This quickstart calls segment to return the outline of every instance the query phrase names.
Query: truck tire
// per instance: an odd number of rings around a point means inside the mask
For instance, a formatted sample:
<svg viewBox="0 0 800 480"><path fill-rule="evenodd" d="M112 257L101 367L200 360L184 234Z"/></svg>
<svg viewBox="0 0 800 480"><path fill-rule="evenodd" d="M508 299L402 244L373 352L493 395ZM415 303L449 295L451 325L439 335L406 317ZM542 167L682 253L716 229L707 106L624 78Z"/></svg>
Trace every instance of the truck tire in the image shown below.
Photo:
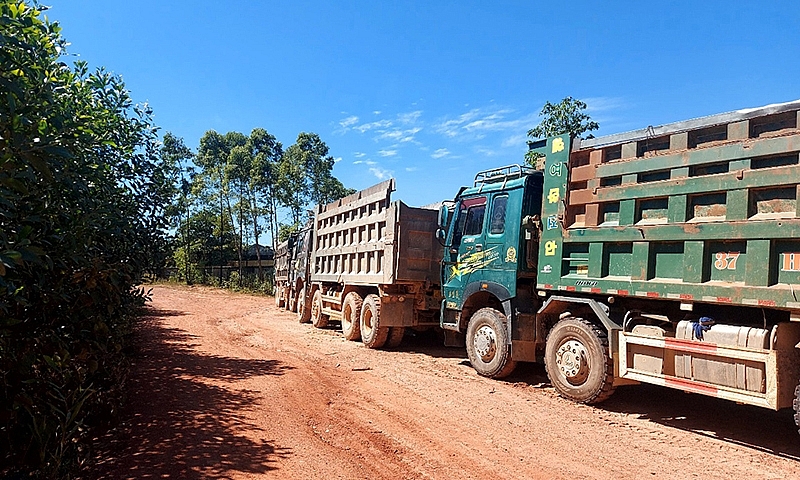
<svg viewBox="0 0 800 480"><path fill-rule="evenodd" d="M298 293L297 306L297 313L298 319L300 323L309 323L311 320L311 310L306 304L306 296L304 290L302 290Z"/></svg>
<svg viewBox="0 0 800 480"><path fill-rule="evenodd" d="M316 290L313 296L311 308L311 321L314 327L319 328L325 328L328 324L329 317L322 313L323 308L322 295L320 290Z"/></svg>
<svg viewBox="0 0 800 480"><path fill-rule="evenodd" d="M404 337L405 331L405 327L389 327L389 333L386 345L389 348L396 348L401 344Z"/></svg>
<svg viewBox="0 0 800 480"><path fill-rule="evenodd" d="M389 333L389 327L384 327L380 326L380 318L381 304L380 297L374 294L370 294L365 299L361 310L360 321L360 328L362 341L366 347L374 349L380 348L384 346L387 340Z"/></svg>
<svg viewBox="0 0 800 480"><path fill-rule="evenodd" d="M551 383L561 396L578 403L593 404L601 402L613 394L613 362L610 356L607 333L599 327L582 318L566 317L555 325L550 331L547 337L545 352L545 367Z"/></svg>
<svg viewBox="0 0 800 480"><path fill-rule="evenodd" d="M298 295L292 295L291 290L288 290L287 293L286 308L291 312L297 312L297 305L299 293Z"/></svg>
<svg viewBox="0 0 800 480"><path fill-rule="evenodd" d="M499 311L493 308L487 307L476 311L470 319L466 334L466 347L469 360L476 372L483 376L491 378L503 378L511 374L516 366L516 362L512 360L509 347L508 334L505 324L505 316Z"/></svg>
<svg viewBox="0 0 800 480"><path fill-rule="evenodd" d="M363 302L362 297L356 292L350 292L345 296L342 308L342 318L341 323L343 336L348 340L352 341L360 339L361 335L360 324L360 318Z"/></svg>

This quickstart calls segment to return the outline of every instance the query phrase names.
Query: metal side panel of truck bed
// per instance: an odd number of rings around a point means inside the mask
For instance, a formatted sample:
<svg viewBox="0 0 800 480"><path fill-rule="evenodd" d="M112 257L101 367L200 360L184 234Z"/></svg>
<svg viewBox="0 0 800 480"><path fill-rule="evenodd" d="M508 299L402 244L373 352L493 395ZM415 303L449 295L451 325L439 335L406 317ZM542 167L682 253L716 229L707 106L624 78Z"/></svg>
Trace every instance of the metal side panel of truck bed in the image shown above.
<svg viewBox="0 0 800 480"><path fill-rule="evenodd" d="M389 285L398 282L421 282L438 283L441 255L441 248L434 237L437 226L437 211L410 207L399 201L391 202L391 193L394 189L394 179L379 184L327 205L318 207L315 217L315 237L312 281L338 283L354 285Z"/></svg>

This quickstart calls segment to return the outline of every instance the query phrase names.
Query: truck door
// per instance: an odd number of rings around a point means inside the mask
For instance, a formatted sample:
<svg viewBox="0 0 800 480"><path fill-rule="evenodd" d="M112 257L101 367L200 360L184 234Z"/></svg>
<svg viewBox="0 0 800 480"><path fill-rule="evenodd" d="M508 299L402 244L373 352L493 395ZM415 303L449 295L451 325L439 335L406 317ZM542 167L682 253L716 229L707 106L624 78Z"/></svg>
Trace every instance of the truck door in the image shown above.
<svg viewBox="0 0 800 480"><path fill-rule="evenodd" d="M485 266L485 236L483 226L485 222L487 202L487 196L478 196L461 200L457 209L457 215L450 233L449 251L445 252L442 275L443 294L445 298L445 308L450 309L461 309L463 302L462 296L464 288L468 283L471 273Z"/></svg>

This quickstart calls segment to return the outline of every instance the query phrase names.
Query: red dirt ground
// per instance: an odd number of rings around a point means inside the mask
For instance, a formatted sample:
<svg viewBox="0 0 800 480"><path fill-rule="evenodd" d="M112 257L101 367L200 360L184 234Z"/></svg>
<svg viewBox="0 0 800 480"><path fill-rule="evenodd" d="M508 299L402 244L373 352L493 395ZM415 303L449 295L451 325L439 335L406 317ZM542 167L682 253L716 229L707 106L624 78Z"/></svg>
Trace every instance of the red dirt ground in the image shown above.
<svg viewBox="0 0 800 480"><path fill-rule="evenodd" d="M256 478L307 479L643 479L723 479L800 478L800 440L789 412L775 412L647 385L620 387L608 401L597 407L578 405L559 398L550 386L541 366L524 364L506 382L480 378L468 364L464 350L440 347L434 335L408 336L397 350L369 350L359 343L345 341L334 328L319 330L298 323L294 315L276 308L272 299L200 287L157 286L153 288L152 316L139 326L127 408L115 442L103 450L91 475L95 478L251 479Z"/></svg>

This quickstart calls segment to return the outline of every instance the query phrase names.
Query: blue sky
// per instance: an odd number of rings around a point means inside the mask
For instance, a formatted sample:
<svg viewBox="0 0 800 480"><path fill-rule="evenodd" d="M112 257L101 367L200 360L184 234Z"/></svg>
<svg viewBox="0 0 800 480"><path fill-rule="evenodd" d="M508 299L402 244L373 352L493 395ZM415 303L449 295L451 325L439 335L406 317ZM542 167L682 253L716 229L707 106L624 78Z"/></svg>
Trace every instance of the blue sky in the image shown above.
<svg viewBox="0 0 800 480"><path fill-rule="evenodd" d="M288 147L302 130L319 134L338 161L333 172L346 186L362 189L390 176L398 179L395 197L415 206L450 198L480 170L523 161L526 131L538 122L538 112L546 100L555 102L568 95L585 100L603 135L738 109L800 99L800 1L749 2L711 1L633 2L392 1L179 1L53 0L47 17L60 22L72 55L122 75L135 101L151 103L159 126L181 137L194 150L205 130L250 132L255 127L265 128Z"/></svg>

